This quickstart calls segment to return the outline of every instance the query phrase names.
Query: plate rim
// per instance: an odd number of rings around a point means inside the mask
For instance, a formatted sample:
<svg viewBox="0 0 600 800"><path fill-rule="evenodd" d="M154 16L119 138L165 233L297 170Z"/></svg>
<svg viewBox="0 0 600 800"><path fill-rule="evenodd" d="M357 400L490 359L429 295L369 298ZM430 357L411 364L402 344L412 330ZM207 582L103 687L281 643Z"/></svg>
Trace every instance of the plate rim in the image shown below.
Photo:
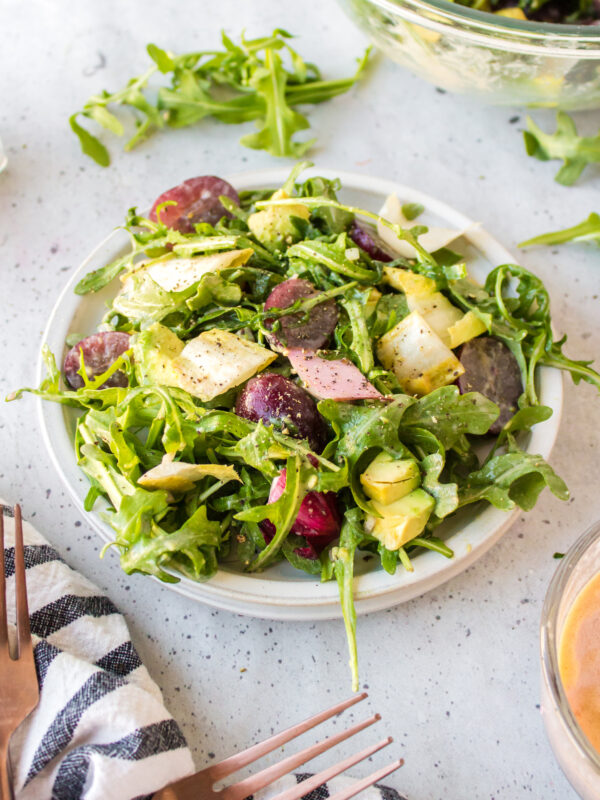
<svg viewBox="0 0 600 800"><path fill-rule="evenodd" d="M221 568L209 581L200 583L184 578L179 583L165 584L168 588L190 598L218 608L265 619L311 620L342 617L336 581L324 583L304 577L284 580L232 572ZM466 541L464 529L451 536L456 541L455 556L450 560L432 552L418 554L415 560L415 573L398 572L393 577L380 569L355 577L355 601L357 614L381 610L412 599L442 585L469 567L495 544L513 523L520 510L505 512L487 505L464 527L467 531L475 524L494 527L480 541L475 534L473 543ZM344 189L368 192L383 197L395 192L403 199L421 203L427 211L442 218L458 229L468 229L463 237L493 265L515 261L505 247L478 224L444 202L421 191L390 180L337 169L312 167L303 173L304 178L319 175L328 178L339 178ZM38 398L37 405L43 439L53 465L77 506L91 526L104 542L113 541L114 531L100 519L98 510L84 511L82 486L88 486L73 457L73 446L64 424L65 406ZM54 353L63 352L65 335L77 310L85 300L73 292L75 284L100 254L127 234L118 226L95 247L72 274L56 300L43 333L42 346L48 344ZM536 452L548 459L560 427L563 396L563 379L560 371L542 367L540 371L540 394L554 410L550 419L534 427L528 449L537 444ZM290 170L284 167L234 173L226 177L238 190L282 184ZM38 382L46 375L41 353L37 370ZM72 462L66 462L72 469L66 469L64 457L68 449ZM430 564L435 560L434 569L425 570L425 559ZM423 565L420 575L416 564ZM462 552L456 553L459 544Z"/></svg>

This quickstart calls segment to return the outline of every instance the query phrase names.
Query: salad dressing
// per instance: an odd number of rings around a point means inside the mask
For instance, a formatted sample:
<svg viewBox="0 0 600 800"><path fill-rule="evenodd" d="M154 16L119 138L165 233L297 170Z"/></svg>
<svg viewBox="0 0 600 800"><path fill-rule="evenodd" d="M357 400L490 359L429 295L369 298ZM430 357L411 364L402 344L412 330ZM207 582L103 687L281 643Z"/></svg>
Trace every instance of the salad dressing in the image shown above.
<svg viewBox="0 0 600 800"><path fill-rule="evenodd" d="M558 651L560 676L572 711L580 727L594 748L600 753L600 572L586 585L576 598L569 612L563 628Z"/></svg>

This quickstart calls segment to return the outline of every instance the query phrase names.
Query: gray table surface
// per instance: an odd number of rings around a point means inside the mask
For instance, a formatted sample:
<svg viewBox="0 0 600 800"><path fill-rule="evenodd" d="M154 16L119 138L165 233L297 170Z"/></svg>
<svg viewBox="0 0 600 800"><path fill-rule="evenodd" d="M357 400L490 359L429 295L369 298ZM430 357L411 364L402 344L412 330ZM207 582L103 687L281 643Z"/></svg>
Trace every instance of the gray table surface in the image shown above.
<svg viewBox="0 0 600 800"><path fill-rule="evenodd" d="M144 69L146 42L181 51L213 47L223 24L234 36L244 27L255 36L280 25L299 35L299 50L323 66L326 75L346 75L365 41L333 2L273 3L268 0L204 2L78 1L4 0L0 6L0 131L10 162L0 179L1 393L33 383L42 328L66 278L134 203L146 207L159 192L190 176L275 166L282 162L236 145L241 130L208 122L199 128L159 135L130 155L113 146L114 166L104 171L83 156L67 127L67 116L95 91L116 86ZM564 504L545 491L535 511L521 516L499 544L470 569L437 590L404 605L359 619L361 682L370 689L369 707L384 714L377 733L393 735L406 766L389 781L411 800L527 797L562 800L575 796L555 762L544 735L539 709L538 624L545 590L556 563L551 554L565 550L600 514L596 474L600 419L600 401L593 387L565 382L565 413L551 462L571 487L572 498ZM195 604L142 577L121 574L115 553L98 560L100 543L86 519L76 510L44 451L32 398L0 408L0 496L23 503L26 514L74 566L98 583L127 616L135 642L187 737L199 767L349 694L345 637L342 622L294 623L259 621ZM348 95L309 112L319 143L313 154L318 165L388 177L431 193L476 219L516 254L516 243L529 236L580 221L597 205L599 173L590 169L577 188L566 189L553 182L555 166L526 158L521 135L525 114L522 109L487 108L437 90L382 58L367 81ZM569 334L569 352L593 359L600 343L600 253L593 246L522 252L515 256L545 279L552 295L555 327ZM596 131L600 117L595 113L577 116L583 130ZM536 117L550 127L552 112L536 112ZM365 744L376 735L363 733Z"/></svg>

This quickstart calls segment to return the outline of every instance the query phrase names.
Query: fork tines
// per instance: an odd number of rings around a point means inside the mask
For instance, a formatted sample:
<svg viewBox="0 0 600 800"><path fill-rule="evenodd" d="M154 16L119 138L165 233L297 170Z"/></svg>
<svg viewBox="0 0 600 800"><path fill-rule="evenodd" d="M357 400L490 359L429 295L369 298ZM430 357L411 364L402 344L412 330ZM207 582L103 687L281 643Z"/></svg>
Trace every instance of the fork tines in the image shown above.
<svg viewBox="0 0 600 800"><path fill-rule="evenodd" d="M31 639L28 608L24 558L24 551L21 508L17 504L10 515L14 517L14 563L17 639L17 648L15 656L17 659L26 654L31 646ZM4 521L5 507L0 506L0 642L0 646L7 646L8 640L6 599L5 557L4 552Z"/></svg>
<svg viewBox="0 0 600 800"><path fill-rule="evenodd" d="M21 510L17 504L14 509L14 577L16 600L16 616L17 638L16 651L11 655L9 644L7 612L4 535L4 518L6 509L0 505L0 742L4 745L0 758L0 798L9 798L13 796L11 786L10 771L6 755L8 742L12 734L39 702L39 689L29 623Z"/></svg>
<svg viewBox="0 0 600 800"><path fill-rule="evenodd" d="M253 775L218 791L213 790L214 784L276 749L328 719L366 698L367 693L352 697L272 737L174 784L154 796L163 800L184 800L198 796L194 793L202 786L204 796L227 800L241 800L272 784L281 777L380 720L380 715L376 714L334 735L291 755ZM278 794L273 800L297 800L359 762L367 758L393 741L388 737L348 757ZM399 759L331 796L331 800L346 800L402 766L403 760Z"/></svg>

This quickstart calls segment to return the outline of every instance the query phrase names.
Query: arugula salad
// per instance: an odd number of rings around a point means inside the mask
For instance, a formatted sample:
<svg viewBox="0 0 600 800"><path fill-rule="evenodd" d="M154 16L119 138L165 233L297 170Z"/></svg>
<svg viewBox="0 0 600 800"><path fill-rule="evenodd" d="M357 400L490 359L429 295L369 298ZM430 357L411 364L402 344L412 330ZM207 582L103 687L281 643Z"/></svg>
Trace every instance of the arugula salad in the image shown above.
<svg viewBox="0 0 600 800"><path fill-rule="evenodd" d="M590 25L598 25L599 9L594 0L453 0L454 2L474 8L481 11L493 12L499 15L516 19L537 21L547 23Z"/></svg>
<svg viewBox="0 0 600 800"><path fill-rule="evenodd" d="M379 214L345 205L336 199L340 183L316 176L299 181L304 165L299 163L281 189L242 192L216 176L193 178L159 196L147 218L131 208L124 223L131 244L127 254L80 280L77 293L95 292L113 280L120 285L96 334L70 337L61 369L46 348L47 377L38 389L21 389L80 410L74 444L79 465L90 481L86 510L103 496L110 508L101 514L113 529L123 571L150 574L163 581L209 580L223 562L256 573L283 559L299 570L337 582L348 637L353 686L359 688L352 579L358 551L378 559L386 572L418 569L412 558L425 548L449 559L454 554L444 541L444 519L471 503L490 503L503 510L532 508L544 486L564 500L568 489L546 461L520 447L520 434L551 415L551 409L539 404L535 376L538 365L553 366L600 387L600 376L584 361L569 360L551 332L549 297L541 281L521 266L506 263L490 271L483 287L470 279L464 258L448 246L464 232L418 225L422 207L390 197Z"/></svg>

